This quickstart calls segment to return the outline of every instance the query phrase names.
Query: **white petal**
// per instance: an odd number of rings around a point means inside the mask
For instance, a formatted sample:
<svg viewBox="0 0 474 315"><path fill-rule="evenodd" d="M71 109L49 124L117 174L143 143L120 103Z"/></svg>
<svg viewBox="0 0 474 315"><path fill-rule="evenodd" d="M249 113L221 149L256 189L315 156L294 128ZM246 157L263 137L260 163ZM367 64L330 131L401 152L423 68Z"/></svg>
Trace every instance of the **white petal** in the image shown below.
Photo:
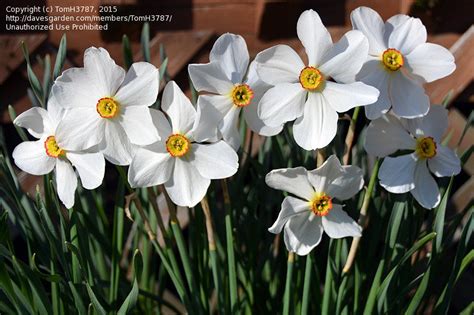
<svg viewBox="0 0 474 315"><path fill-rule="evenodd" d="M175 162L175 167L172 175L168 181L164 184L167 192L174 203L179 206L188 207L193 207L204 198L205 195L210 184L210 179L203 178L196 168L188 162L183 159L177 158Z"/></svg>
<svg viewBox="0 0 474 315"><path fill-rule="evenodd" d="M208 141L213 142L217 140L218 136L218 126L220 122L223 118L223 114L221 112L222 108L217 108L217 101L223 99L228 99L228 97L224 97L219 95L203 95L199 96L196 108L196 118L192 129L190 134L193 139L198 142L203 142ZM227 112L230 107L227 107ZM233 106L232 104L228 106Z"/></svg>
<svg viewBox="0 0 474 315"><path fill-rule="evenodd" d="M321 93L315 92L317 93L308 93L308 98L304 106L304 114L296 120L293 126L293 135L298 145L307 150L312 150L325 147L332 141L336 134L337 130L338 114L325 100Z"/></svg>
<svg viewBox="0 0 474 315"><path fill-rule="evenodd" d="M456 68L454 57L449 50L439 45L428 43L423 43L415 48L410 54L406 56L407 65L410 69L412 74L422 79L422 82L431 82L450 75Z"/></svg>
<svg viewBox="0 0 474 315"><path fill-rule="evenodd" d="M307 214L303 214L291 217L285 226L284 233L284 240L288 251L294 252L298 255L302 256L306 255L315 247L320 243L323 232L323 228L321 222L321 218L316 216L310 212Z"/></svg>
<svg viewBox="0 0 474 315"><path fill-rule="evenodd" d="M119 122L125 131L131 143L138 145L147 145L157 141L160 139L158 132L153 123L149 108L145 106L131 106L123 108L119 120Z"/></svg>
<svg viewBox="0 0 474 315"><path fill-rule="evenodd" d="M301 214L308 213L310 209L308 201L304 201L300 199L289 196L284 198L281 207L278 217L272 226L267 230L270 232L276 234L281 233L282 229L289 219L296 215Z"/></svg>
<svg viewBox="0 0 474 315"><path fill-rule="evenodd" d="M95 88L102 97L113 96L115 95L119 87L124 80L125 74L125 70L116 64L107 51L103 48L89 47L84 54L84 67L86 70L89 77L96 86Z"/></svg>
<svg viewBox="0 0 474 315"><path fill-rule="evenodd" d="M380 118L372 121L369 125L367 129L366 137L364 146L366 151L370 154L379 157L384 157L396 152L398 150L414 150L416 147L416 141L408 132L396 117L390 114L386 114Z"/></svg>
<svg viewBox="0 0 474 315"><path fill-rule="evenodd" d="M33 107L23 112L17 116L13 123L19 127L26 128L29 133L34 137L39 139L44 135L49 135L54 134L55 128L56 127L51 120L48 113L45 109L38 107Z"/></svg>
<svg viewBox="0 0 474 315"><path fill-rule="evenodd" d="M192 144L191 155L189 158L190 163L194 165L201 175L202 177L210 179L217 179L228 178L236 173L239 165L238 161L238 157L234 150L229 145L223 141L210 144Z"/></svg>
<svg viewBox="0 0 474 315"><path fill-rule="evenodd" d="M357 106L361 106L374 103L378 100L379 91L375 88L369 85L367 85L361 82L356 82L347 84L343 84L332 82L326 82L326 85L323 91L321 92L325 100L329 103L332 108L338 112L345 112Z"/></svg>
<svg viewBox="0 0 474 315"><path fill-rule="evenodd" d="M410 119L412 118L421 117L427 114L430 105L429 98L426 94L422 86L406 77L398 71L392 76L389 89L389 95L392 105L393 111L397 116Z"/></svg>
<svg viewBox="0 0 474 315"><path fill-rule="evenodd" d="M71 165L68 161L60 159L56 159L56 167L55 171L56 179L56 183L58 196L62 203L69 209L73 207L74 203L75 195L74 197L77 186L77 178L75 173Z"/></svg>
<svg viewBox="0 0 474 315"><path fill-rule="evenodd" d="M49 157L46 153L44 146L44 138L36 141L29 141L23 142L16 146L12 154L15 164L22 170L28 173L35 175L43 175L51 172L55 165L55 158Z"/></svg>
<svg viewBox="0 0 474 315"><path fill-rule="evenodd" d="M418 202L422 207L429 209L436 207L440 201L440 195L438 186L435 180L429 172L428 168L425 161L419 161L416 166L414 178L415 180L415 187L411 192L413 196Z"/></svg>
<svg viewBox="0 0 474 315"><path fill-rule="evenodd" d="M219 130L222 135L222 137L234 150L238 150L242 143L240 133L238 129L238 124L240 111L241 111L239 107L233 106L224 117L219 126Z"/></svg>
<svg viewBox="0 0 474 315"><path fill-rule="evenodd" d="M127 165L131 162L133 155L133 147L128 138L122 126L118 122L107 121L105 125L104 132L104 136L103 140L101 144L103 153L106 159L112 163L118 165Z"/></svg>
<svg viewBox="0 0 474 315"><path fill-rule="evenodd" d="M322 217L322 223L325 233L330 237L336 239L347 237L361 237L362 228L343 210L341 205L333 204L333 207L327 215Z"/></svg>
<svg viewBox="0 0 474 315"><path fill-rule="evenodd" d="M383 161L379 171L378 177L380 181L380 185L384 187L388 191L394 193L404 193L410 191L415 187L414 178L415 169L417 160L415 154L411 154L400 156L394 158L390 157L386 157Z"/></svg>
<svg viewBox="0 0 474 315"><path fill-rule="evenodd" d="M128 181L132 187L148 187L162 184L168 180L173 172L175 160L166 150L163 144L157 143L146 147L138 149L129 167L128 174Z"/></svg>
<svg viewBox="0 0 474 315"><path fill-rule="evenodd" d="M267 137L276 135L280 133L283 129L283 125L275 127L271 127L266 125L263 121L257 114L258 104L253 102L247 106L243 110L243 114L246 122L249 127L255 132L263 136L267 136Z"/></svg>
<svg viewBox="0 0 474 315"><path fill-rule="evenodd" d="M369 44L367 39L362 32L355 30L351 30L345 34L338 42L331 47L323 57L319 69L324 75L332 77L336 81L345 83L354 81L357 74L366 60L368 54Z"/></svg>
<svg viewBox="0 0 474 315"><path fill-rule="evenodd" d="M375 60L370 60L365 63L357 76L357 80L359 80L369 85L374 87L379 90L379 96L376 102L372 104L368 105L364 107L367 118L372 120L379 118L391 108L391 102L389 98L389 90L388 90L390 79L390 73L384 69L380 59Z"/></svg>
<svg viewBox="0 0 474 315"><path fill-rule="evenodd" d="M169 122L161 111L151 108L150 107L150 112L154 126L157 130L159 135L160 135L161 141L166 141L167 137L172 134L172 131L171 126Z"/></svg>
<svg viewBox="0 0 474 315"><path fill-rule="evenodd" d="M350 16L352 25L354 29L359 30L364 33L367 38L369 42L369 54L374 55L378 55L382 52L387 48L386 44L384 40L384 23L382 19L378 13L374 10L370 8L366 7L359 7L352 11Z"/></svg>
<svg viewBox="0 0 474 315"><path fill-rule="evenodd" d="M278 127L288 121L292 121L303 114L306 95L309 94L302 88L300 83L282 83L268 90L259 102L257 112L259 116L264 122L266 124L272 127Z"/></svg>
<svg viewBox="0 0 474 315"><path fill-rule="evenodd" d="M104 136L105 119L102 119L94 108L75 108L67 111L64 117L59 124L56 131L56 140L59 146L64 149L76 151L88 149L100 143Z"/></svg>
<svg viewBox="0 0 474 315"><path fill-rule="evenodd" d="M205 91L218 94L227 94L232 90L233 86L232 82L227 77L219 62L213 62L206 64L190 64L188 67L188 72L194 87L198 91Z"/></svg>
<svg viewBox="0 0 474 315"><path fill-rule="evenodd" d="M192 127L196 117L196 111L194 107L189 100L178 86L174 81L170 81L166 86L163 93L162 103L161 105L162 109L170 118L173 131L175 133L185 134L190 131Z"/></svg>
<svg viewBox="0 0 474 315"><path fill-rule="evenodd" d="M429 169L437 176L440 177L447 176L451 176L459 174L461 170L460 159L453 150L445 146L438 144L436 151L436 155L432 158L428 160Z"/></svg>
<svg viewBox="0 0 474 315"><path fill-rule="evenodd" d="M290 47L286 45L276 45L257 54L255 60L257 63L257 72L260 78L265 82L269 84L274 85L281 83L292 83L299 82L299 76L301 71L305 66L298 54Z"/></svg>
<svg viewBox="0 0 474 315"><path fill-rule="evenodd" d="M71 152L67 152L67 158L72 164L76 169L78 173L81 180L82 186L87 189L94 189L101 185L104 177L105 167L105 162L104 157L102 153L93 153Z"/></svg>
<svg viewBox="0 0 474 315"><path fill-rule="evenodd" d="M436 142L439 143L442 141L442 137L446 131L448 127L448 110L440 105L431 105L428 113L424 117L406 120L407 126L411 133L416 136L428 136L433 137Z"/></svg>
<svg viewBox="0 0 474 315"><path fill-rule="evenodd" d="M426 42L427 36L427 32L425 27L420 19L411 17L407 19L400 23L394 22L398 24L393 25L393 20L388 20L386 26L386 32L389 31L391 25L393 27L393 31L390 34L388 41L388 47L397 49L404 55L410 54L417 46L422 44Z"/></svg>
<svg viewBox="0 0 474 315"><path fill-rule="evenodd" d="M297 167L295 168L279 169L273 170L266 175L265 180L266 184L270 187L280 190L288 192L306 200L310 200L314 194L314 190L309 181L308 182L307 171L304 167Z"/></svg>
<svg viewBox="0 0 474 315"><path fill-rule="evenodd" d="M121 106L149 106L155 103L158 95L159 81L159 73L157 68L153 65L147 62L139 62L133 63L128 71L122 84L116 94L114 98L118 101Z"/></svg>
<svg viewBox="0 0 474 315"><path fill-rule="evenodd" d="M62 119L66 111L63 107L59 105L58 100L53 93L51 93L48 100L47 107L48 114L54 130L55 130L57 126Z"/></svg>
<svg viewBox="0 0 474 315"><path fill-rule="evenodd" d="M226 33L219 37L214 44L209 56L210 62L219 62L228 79L234 83L241 83L246 72L249 62L249 55L246 43L242 36L228 33Z"/></svg>
<svg viewBox="0 0 474 315"><path fill-rule="evenodd" d="M305 10L300 16L297 23L297 34L305 49L306 53L308 56L308 64L311 66L317 66L319 63L322 57L331 46L332 42L331 36L319 17L318 13L312 10Z"/></svg>

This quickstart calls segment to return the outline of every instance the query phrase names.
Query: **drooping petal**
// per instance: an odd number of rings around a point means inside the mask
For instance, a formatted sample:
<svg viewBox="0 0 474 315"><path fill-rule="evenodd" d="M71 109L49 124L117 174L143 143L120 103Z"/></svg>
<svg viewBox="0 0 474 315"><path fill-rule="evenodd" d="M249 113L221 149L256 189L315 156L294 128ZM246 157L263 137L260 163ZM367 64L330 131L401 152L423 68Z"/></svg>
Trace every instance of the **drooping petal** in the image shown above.
<svg viewBox="0 0 474 315"><path fill-rule="evenodd" d="M192 144L191 153L188 161L197 168L202 177L210 179L217 179L228 178L236 173L239 165L238 161L238 157L234 150L224 141L220 141L210 144L197 144L199 143Z"/></svg>
<svg viewBox="0 0 474 315"><path fill-rule="evenodd" d="M358 82L343 84L332 82L326 82L326 86L322 92L324 99L329 103L332 108L338 112L345 112L357 106L361 106L373 103L377 101L380 92L375 88L362 82Z"/></svg>
<svg viewBox="0 0 474 315"><path fill-rule="evenodd" d="M159 81L159 73L157 68L149 62L137 62L132 64L132 65L128 71L122 84L116 94L114 98L118 101L120 105L125 107L132 106L149 106L155 103L158 95Z"/></svg>
<svg viewBox="0 0 474 315"><path fill-rule="evenodd" d="M218 94L227 94L232 90L233 86L232 82L230 80L226 75L219 62L211 62L206 64L189 64L188 69L189 75L194 86L197 91L205 91Z"/></svg>
<svg viewBox="0 0 474 315"><path fill-rule="evenodd" d="M150 112L152 119L153 124L154 126L157 130L162 142L166 141L167 137L172 134L172 129L170 123L161 111L151 108L150 107Z"/></svg>
<svg viewBox="0 0 474 315"><path fill-rule="evenodd" d="M451 74L456 68L454 57L449 50L439 45L428 43L423 43L415 48L410 54L406 56L407 66L412 70L410 74L420 78L423 83L435 81Z"/></svg>
<svg viewBox="0 0 474 315"><path fill-rule="evenodd" d="M372 121L369 125L367 129L366 137L364 146L366 151L370 154L379 157L384 157L396 152L398 150L414 150L416 147L416 141L408 132L396 117L390 114L386 114L380 118Z"/></svg>
<svg viewBox="0 0 474 315"><path fill-rule="evenodd" d="M414 176L417 159L414 153L411 154L400 156L394 158L390 157L386 157L382 163L379 172L378 177L380 181L380 185L384 187L388 191L394 193L404 193L410 191L415 187Z"/></svg>
<svg viewBox="0 0 474 315"><path fill-rule="evenodd" d="M431 209L435 207L439 204L440 200L440 195L438 186L435 180L429 172L428 168L425 161L419 161L416 166L414 175L415 185L414 189L411 192L413 196L418 202L422 206L427 209Z"/></svg>
<svg viewBox="0 0 474 315"><path fill-rule="evenodd" d="M389 90L389 96L392 106L393 111L397 116L410 119L423 116L428 113L430 104L429 98L425 93L423 87L414 81L408 78L398 71L398 73L392 75Z"/></svg>
<svg viewBox="0 0 474 315"><path fill-rule="evenodd" d="M367 38L369 42L369 54L377 56L382 52L386 50L387 48L384 38L384 23L382 19L378 13L374 10L370 8L366 7L359 7L352 11L350 16L352 25L354 29L359 30L364 33Z"/></svg>
<svg viewBox="0 0 474 315"><path fill-rule="evenodd" d="M125 131L131 143L138 145L147 145L157 141L160 139L158 132L153 123L149 108L145 106L131 106L123 108L119 120L119 122Z"/></svg>
<svg viewBox="0 0 474 315"><path fill-rule="evenodd" d="M73 207L74 203L75 196L75 192L77 187L77 178L75 173L70 163L68 161L58 158L60 159L56 159L56 166L55 170L57 193L59 198L64 205L69 209Z"/></svg>
<svg viewBox="0 0 474 315"><path fill-rule="evenodd" d="M309 209L310 210L308 201L304 201L300 199L292 197L293 196L289 196L284 198L283 203L282 201L281 209L276 220L272 226L267 230L270 232L276 234L281 233L284 226L288 221L288 220L294 216L299 215L306 213L309 213Z"/></svg>
<svg viewBox="0 0 474 315"><path fill-rule="evenodd" d="M286 45L276 45L257 54L255 60L257 63L257 72L260 78L265 82L272 85L283 83L294 83L299 82L299 76L301 71L305 66L298 54L290 47Z"/></svg>
<svg viewBox="0 0 474 315"><path fill-rule="evenodd" d="M82 186L87 189L95 189L101 185L104 177L105 169L105 160L103 154L99 152L97 153L68 152L67 153L67 158L72 164L76 169L78 173L81 180Z"/></svg>
<svg viewBox="0 0 474 315"><path fill-rule="evenodd" d="M442 137L446 131L448 127L448 110L440 105L431 105L427 114L423 117L412 119L406 120L406 124L411 133L416 136L426 136L433 137L436 142L439 143L442 141Z"/></svg>
<svg viewBox="0 0 474 315"><path fill-rule="evenodd" d="M95 108L75 108L67 111L65 115L59 124L56 131L56 140L59 146L64 149L76 151L85 150L94 146L100 143L104 136L105 121L100 117Z"/></svg>
<svg viewBox="0 0 474 315"><path fill-rule="evenodd" d="M459 174L461 170L460 159L453 150L448 147L438 144L436 150L436 155L432 158L428 160L428 164L429 168L436 176L440 177L447 176L451 176Z"/></svg>
<svg viewBox="0 0 474 315"><path fill-rule="evenodd" d="M341 205L333 204L333 207L327 215L322 217L322 225L326 234L330 237L336 239L347 237L361 237L362 228L343 210Z"/></svg>
<svg viewBox="0 0 474 315"><path fill-rule="evenodd" d="M336 134L337 128L338 114L327 102L321 93L308 93L308 97L304 107L304 111L301 117L297 118L293 126L293 135L297 144L306 150L312 150L325 147L332 141Z"/></svg>
<svg viewBox="0 0 474 315"><path fill-rule="evenodd" d="M374 59L368 61L364 64L356 78L364 83L374 87L379 90L379 96L376 102L372 104L368 105L364 107L367 118L373 120L379 118L384 114L387 113L391 106L391 102L389 98L389 93L390 73L384 69L382 64L379 59Z"/></svg>
<svg viewBox="0 0 474 315"><path fill-rule="evenodd" d="M284 229L284 239L287 250L301 256L307 255L310 251L320 243L323 233L323 229L320 217L316 216L310 212L295 216L289 219Z"/></svg>
<svg viewBox="0 0 474 315"><path fill-rule="evenodd" d="M46 153L44 145L44 138L36 141L27 141L23 142L16 146L12 154L15 164L22 170L30 174L35 175L42 175L50 173L53 169L55 165L55 158L49 157Z"/></svg>
<svg viewBox="0 0 474 315"><path fill-rule="evenodd" d="M176 158L174 170L169 180L164 184L167 192L174 203L179 206L188 207L193 207L204 198L205 195L210 184L210 179L202 177L195 167L184 159Z"/></svg>
<svg viewBox="0 0 474 315"><path fill-rule="evenodd" d="M170 178L174 168L175 159L168 153L162 144L157 143L152 145L138 149L129 167L128 174L128 181L132 187L149 187L162 184Z"/></svg>
<svg viewBox="0 0 474 315"><path fill-rule="evenodd" d="M162 109L168 116L170 118L173 131L173 133L179 133L184 134L188 133L191 129L195 120L196 116L196 111L194 107L190 101L185 95L179 87L174 81L170 81L166 86L163 93L162 103L161 105Z"/></svg>
<svg viewBox="0 0 474 315"><path fill-rule="evenodd" d="M422 44L426 42L427 38L427 32L425 27L419 18L415 18L409 17L403 21L399 20L388 20L385 27L390 29L391 24L393 28L388 39L388 47L397 49L404 55L410 54L417 46ZM394 26L393 22L397 23Z"/></svg>
<svg viewBox="0 0 474 315"><path fill-rule="evenodd" d="M134 153L133 146L130 142L125 131L121 125L116 122L106 121L104 132L104 137L101 146L102 152L107 160L114 164L119 165L128 165L131 161Z"/></svg>
<svg viewBox="0 0 474 315"><path fill-rule="evenodd" d="M214 44L209 56L210 62L219 62L228 79L234 84L242 82L249 63L249 55L246 43L242 36L229 33L225 33L218 38Z"/></svg>
<svg viewBox="0 0 474 315"><path fill-rule="evenodd" d="M268 90L259 102L257 111L258 115L264 122L266 124L272 127L278 127L288 121L292 121L303 114L305 99L308 93L301 87L300 83L282 83Z"/></svg>
<svg viewBox="0 0 474 315"><path fill-rule="evenodd" d="M332 40L329 32L323 24L317 12L313 10L305 10L300 16L297 23L297 34L305 49L308 59L308 65L313 66L319 65L321 58L332 45Z"/></svg>
<svg viewBox="0 0 474 315"><path fill-rule="evenodd" d="M267 137L276 135L280 133L283 129L283 125L275 127L271 127L266 125L263 121L257 114L258 104L256 103L251 103L243 109L243 114L246 122L249 127L255 132L263 136L267 136Z"/></svg>
<svg viewBox="0 0 474 315"><path fill-rule="evenodd" d="M56 125L54 125L49 116L48 111L40 107L33 107L23 112L17 116L13 123L18 126L24 128L34 137L39 139L44 135L50 135L54 134Z"/></svg>
<svg viewBox="0 0 474 315"><path fill-rule="evenodd" d="M354 82L356 76L366 59L368 54L369 44L367 39L362 32L355 30L351 30L345 34L341 39L328 50L321 60L321 64L318 69L326 76L332 77L335 81L345 83Z"/></svg>
<svg viewBox="0 0 474 315"><path fill-rule="evenodd" d="M223 115L217 107L207 100L213 100L214 102L214 98L223 98L219 95L208 96L204 95L198 98L196 109L196 118L192 130L190 131L190 135L195 141L200 142L210 141L211 142L217 141L218 137L218 126L222 119L223 119Z"/></svg>
<svg viewBox="0 0 474 315"><path fill-rule="evenodd" d="M84 54L84 67L91 82L91 83L95 84L95 89L97 90L101 97L110 97L115 95L118 89L124 80L125 76L125 71L122 67L118 66L105 49L100 47L101 48L89 47Z"/></svg>
<svg viewBox="0 0 474 315"><path fill-rule="evenodd" d="M266 184L270 187L280 190L288 192L306 200L310 200L313 196L315 192L308 179L307 172L306 168L300 167L295 168L279 169L273 170L266 175L265 180Z"/></svg>
<svg viewBox="0 0 474 315"><path fill-rule="evenodd" d="M238 129L238 123L240 111L241 111L239 107L233 106L227 113L224 117L222 121L220 122L219 129L223 139L236 151L240 147L242 142L239 130Z"/></svg>

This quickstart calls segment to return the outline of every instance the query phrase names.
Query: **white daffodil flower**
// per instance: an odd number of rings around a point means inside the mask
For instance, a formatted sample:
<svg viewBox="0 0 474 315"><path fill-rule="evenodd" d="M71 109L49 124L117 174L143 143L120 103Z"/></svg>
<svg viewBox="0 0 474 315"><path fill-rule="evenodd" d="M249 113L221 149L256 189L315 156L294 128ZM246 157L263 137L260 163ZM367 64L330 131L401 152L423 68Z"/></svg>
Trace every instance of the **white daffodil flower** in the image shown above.
<svg viewBox="0 0 474 315"><path fill-rule="evenodd" d="M323 231L331 238L356 237L361 237L362 228L343 210L343 206L334 202L334 198L340 201L346 200L354 196L363 186L364 181L361 169L355 166L342 166L336 156L332 154L325 163L315 170L309 171L302 167L273 170L266 177L266 183L270 187L291 193L297 197L288 196L283 200L281 210L275 223L268 229L271 233L278 234L284 229L284 240L288 251L294 252L299 255L306 255L321 242Z"/></svg>
<svg viewBox="0 0 474 315"><path fill-rule="evenodd" d="M306 66L296 52L287 45L278 45L260 52L256 57L258 75L264 81L274 86L265 93L258 106L258 115L266 125L277 127L288 121L296 120L293 126L293 134L298 145L307 150L311 150L327 146L335 136L337 131L338 112L345 112L356 106L367 105L376 102L379 94L378 90L361 82L355 82L355 78L367 56L369 45L364 35L358 31L348 31L337 44L333 44L330 34L323 24L318 14L312 10L302 12L297 24L297 34L305 49L308 59Z"/></svg>
<svg viewBox="0 0 474 315"><path fill-rule="evenodd" d="M153 124L150 112L148 107L156 102L158 91L159 74L157 68L148 62L138 62L133 64L126 74L124 69L117 65L106 50L102 48L91 47L84 53L84 68L69 68L57 79L51 93L67 111L63 119L59 124L57 132L61 139L60 146L67 150L85 150L98 144L106 159L115 164L122 165L130 164L136 145L147 145L159 140L159 135Z"/></svg>
<svg viewBox="0 0 474 315"><path fill-rule="evenodd" d="M394 193L403 193L410 192L420 205L429 209L436 207L440 201L440 195L438 185L430 172L439 177L457 175L461 169L459 159L453 150L441 144L442 136L446 131L448 123L447 110L440 105L432 105L430 110L425 117L410 120L397 117L389 113L370 123L366 135L365 148L368 153L380 157L385 157L379 171L380 184L388 191ZM388 156L399 150L410 150L412 153L392 157Z"/></svg>
<svg viewBox="0 0 474 315"><path fill-rule="evenodd" d="M146 187L163 184L173 202L180 206L192 207L202 200L206 193L212 179L220 179L229 177L236 173L238 166L238 157L234 150L223 140L212 143L207 142L216 137L219 118L215 110L204 106L198 106L197 111L175 82L170 81L164 89L162 101L162 109L169 118L170 123L163 113L157 110L151 109L153 121L160 134L162 139L152 144L138 149L129 167L128 178L132 187Z"/></svg>
<svg viewBox="0 0 474 315"><path fill-rule="evenodd" d="M64 149L57 144L62 139L57 133L57 126L64 114L64 110L59 107L53 99L50 99L47 106L48 110L38 107L34 107L22 113L14 120L14 124L20 127L26 128L31 135L40 140L22 142L15 148L12 155L15 163L21 170L34 175L44 175L50 173L54 168L57 192L60 200L67 208L73 207L74 203L75 191L77 187L77 178L75 173L73 167L77 170L83 187L87 189L94 189L101 185L104 176L105 166L105 162L102 152L95 153L71 151Z"/></svg>
<svg viewBox="0 0 474 315"><path fill-rule="evenodd" d="M431 82L447 76L453 72L456 68L453 55L442 46L426 42L427 38L427 31L420 19L401 14L393 16L384 23L379 14L372 9L365 7L360 7L351 12L351 20L354 29L362 31L368 38L370 48L367 60L356 79L380 89L380 95L378 101L374 104L365 108L366 118L377 119L391 108L398 117L411 118L424 116L429 110L430 103L422 85L427 82Z"/></svg>
<svg viewBox="0 0 474 315"><path fill-rule="evenodd" d="M235 149L239 148L241 144L241 138L238 129L238 120L241 110L247 124L253 131L265 136L272 136L278 134L282 129L282 125L275 127L266 126L257 115L257 106L262 96L271 86L263 82L257 75L254 62L249 65L249 55L246 43L242 36L226 33L219 37L214 44L209 56L210 62L206 64L190 64L188 68L189 74L195 88L200 92L208 92L213 94L199 96L198 102L213 105L222 115L223 119L219 126L223 139Z"/></svg>

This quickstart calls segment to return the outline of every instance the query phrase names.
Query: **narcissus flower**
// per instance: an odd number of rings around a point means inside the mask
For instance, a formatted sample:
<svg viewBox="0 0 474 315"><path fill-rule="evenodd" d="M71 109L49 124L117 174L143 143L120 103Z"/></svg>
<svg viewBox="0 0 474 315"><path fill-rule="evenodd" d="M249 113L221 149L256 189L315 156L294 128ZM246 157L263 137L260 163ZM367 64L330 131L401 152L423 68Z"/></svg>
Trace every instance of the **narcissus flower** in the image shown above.
<svg viewBox="0 0 474 315"><path fill-rule="evenodd" d="M30 134L39 140L20 143L13 151L13 157L16 165L25 172L35 175L46 175L55 169L55 179L57 192L60 200L67 208L71 208L74 204L74 197L77 184L77 179L73 166L77 171L84 188L89 189L97 188L102 182L104 176L105 166L105 161L102 153L96 153L80 152L65 150L60 144L62 140L61 136L57 135L56 130L57 126L63 115L64 111L51 99L48 103L48 110L38 107L34 107L20 114L14 121L16 125L27 129Z"/></svg>
<svg viewBox="0 0 474 315"><path fill-rule="evenodd" d="M362 31L368 38L370 48L367 60L356 78L379 89L380 93L378 101L374 104L365 108L366 116L370 119L377 119L391 108L398 117L411 118L424 116L429 110L429 97L425 94L422 83L431 82L449 75L455 70L454 57L448 50L436 44L426 43L427 37L426 29L419 19L403 15L396 15L387 20L384 24L382 19L375 10L365 7L360 7L351 12L351 20L354 29Z"/></svg>
<svg viewBox="0 0 474 315"><path fill-rule="evenodd" d="M283 200L281 210L276 221L269 229L270 233L279 234L284 227L284 240L288 251L294 252L299 255L306 255L321 241L323 230L330 238L356 237L361 235L362 228L346 213L338 202L346 200L354 196L364 185L362 170L355 166L342 166L336 156L332 154L322 166L309 172L303 167L273 170L265 178L267 185L273 188L288 192L297 197L289 196Z"/></svg>
<svg viewBox="0 0 474 315"><path fill-rule="evenodd" d="M370 154L385 158L380 168L378 177L381 185L391 193L403 193L410 192L420 205L426 208L435 208L441 200L438 186L431 173L439 177L457 175L460 171L460 161L454 151L441 144L442 136L446 130L448 122L446 109L438 105L432 105L430 111L424 118L408 119L399 118L389 113L370 123L367 132L365 146L366 151ZM409 154L402 154L395 157L388 156L400 150L409 150Z"/></svg>
<svg viewBox="0 0 474 315"><path fill-rule="evenodd" d="M369 45L364 35L358 31L350 31L343 36L338 43L334 44L328 31L324 26L318 14L312 10L307 10L300 15L297 25L297 34L305 49L308 59L306 66L296 52L287 45L278 45L262 51L256 56L257 72L262 80L274 86L266 92L260 101L258 108L258 114L266 125L277 127L288 121L296 120L293 126L293 134L296 141L301 147L307 150L322 148L329 144L337 133L338 112L345 112L356 106L372 104L376 101L379 93L377 89L360 82L355 82L355 78L367 56Z"/></svg>
<svg viewBox="0 0 474 315"><path fill-rule="evenodd" d="M210 63L204 64L190 64L188 68L189 74L195 88L200 92L208 92L213 94L199 96L198 102L213 105L222 115L223 119L219 126L223 139L235 149L239 148L241 144L240 134L238 130L238 118L242 110L247 125L254 131L265 136L271 136L281 132L282 126L270 127L264 124L257 114L257 106L263 94L271 87L258 78L254 63L249 64L249 53L244 39L239 35L227 33L219 37L215 43L210 53Z"/></svg>
<svg viewBox="0 0 474 315"><path fill-rule="evenodd" d="M58 127L57 133L61 136L63 147L68 150L83 150L98 145L107 159L114 164L124 165L129 164L134 152L134 145L145 145L153 143L160 138L152 122L149 106L155 103L158 93L159 74L155 66L146 62L138 62L133 64L128 72L116 64L105 49L92 47L86 50L84 57L84 68L72 68L65 71L57 80L52 90L52 94L61 106L68 110Z"/></svg>
<svg viewBox="0 0 474 315"><path fill-rule="evenodd" d="M128 177L130 184L134 187L146 187L163 184L173 202L178 205L192 207L196 205L205 195L212 179L226 178L235 174L238 168L238 157L234 150L224 141L209 143L209 139L215 138L219 118L215 115L215 110L199 105L196 110L188 99L174 82L170 81L163 92L162 107L170 121L159 111L151 109L153 121L161 136L161 140L138 149L129 168Z"/></svg>

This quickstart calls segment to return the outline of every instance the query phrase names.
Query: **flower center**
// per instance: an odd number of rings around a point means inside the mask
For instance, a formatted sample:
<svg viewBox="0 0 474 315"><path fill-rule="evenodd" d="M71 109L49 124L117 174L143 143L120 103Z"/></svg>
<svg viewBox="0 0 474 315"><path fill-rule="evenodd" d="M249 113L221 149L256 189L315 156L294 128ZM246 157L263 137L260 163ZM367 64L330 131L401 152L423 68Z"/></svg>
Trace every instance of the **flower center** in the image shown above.
<svg viewBox="0 0 474 315"><path fill-rule="evenodd" d="M315 90L320 86L323 81L323 77L321 73L318 69L314 67L309 66L301 70L299 78L300 83L304 89L311 91Z"/></svg>
<svg viewBox="0 0 474 315"><path fill-rule="evenodd" d="M119 104L112 98L108 97L104 97L104 98L99 99L96 106L96 109L99 115L103 118L112 118L116 116L119 112Z"/></svg>
<svg viewBox="0 0 474 315"><path fill-rule="evenodd" d="M314 197L310 202L311 206L311 210L315 215L320 216L325 216L329 213L332 208L332 198L323 192L321 193L316 193Z"/></svg>
<svg viewBox="0 0 474 315"><path fill-rule="evenodd" d="M54 136L50 136L45 140L44 145L46 152L47 155L51 157L57 158L65 155L65 151L59 147L56 141Z"/></svg>
<svg viewBox="0 0 474 315"><path fill-rule="evenodd" d="M254 96L254 93L250 86L246 84L239 84L234 87L231 93L232 98L233 102L236 106L243 107L249 105L252 100Z"/></svg>
<svg viewBox="0 0 474 315"><path fill-rule="evenodd" d="M402 54L398 50L390 48L384 51L382 57L382 62L387 69L392 71L396 71L404 65L404 59Z"/></svg>
<svg viewBox="0 0 474 315"><path fill-rule="evenodd" d="M423 137L418 139L417 140L416 149L415 151L420 159L428 159L434 157L436 154L437 145L433 138L431 137Z"/></svg>
<svg viewBox="0 0 474 315"><path fill-rule="evenodd" d="M191 144L187 137L181 134L174 134L169 136L166 142L166 148L170 155L174 157L180 157L185 155L189 150L191 146Z"/></svg>

